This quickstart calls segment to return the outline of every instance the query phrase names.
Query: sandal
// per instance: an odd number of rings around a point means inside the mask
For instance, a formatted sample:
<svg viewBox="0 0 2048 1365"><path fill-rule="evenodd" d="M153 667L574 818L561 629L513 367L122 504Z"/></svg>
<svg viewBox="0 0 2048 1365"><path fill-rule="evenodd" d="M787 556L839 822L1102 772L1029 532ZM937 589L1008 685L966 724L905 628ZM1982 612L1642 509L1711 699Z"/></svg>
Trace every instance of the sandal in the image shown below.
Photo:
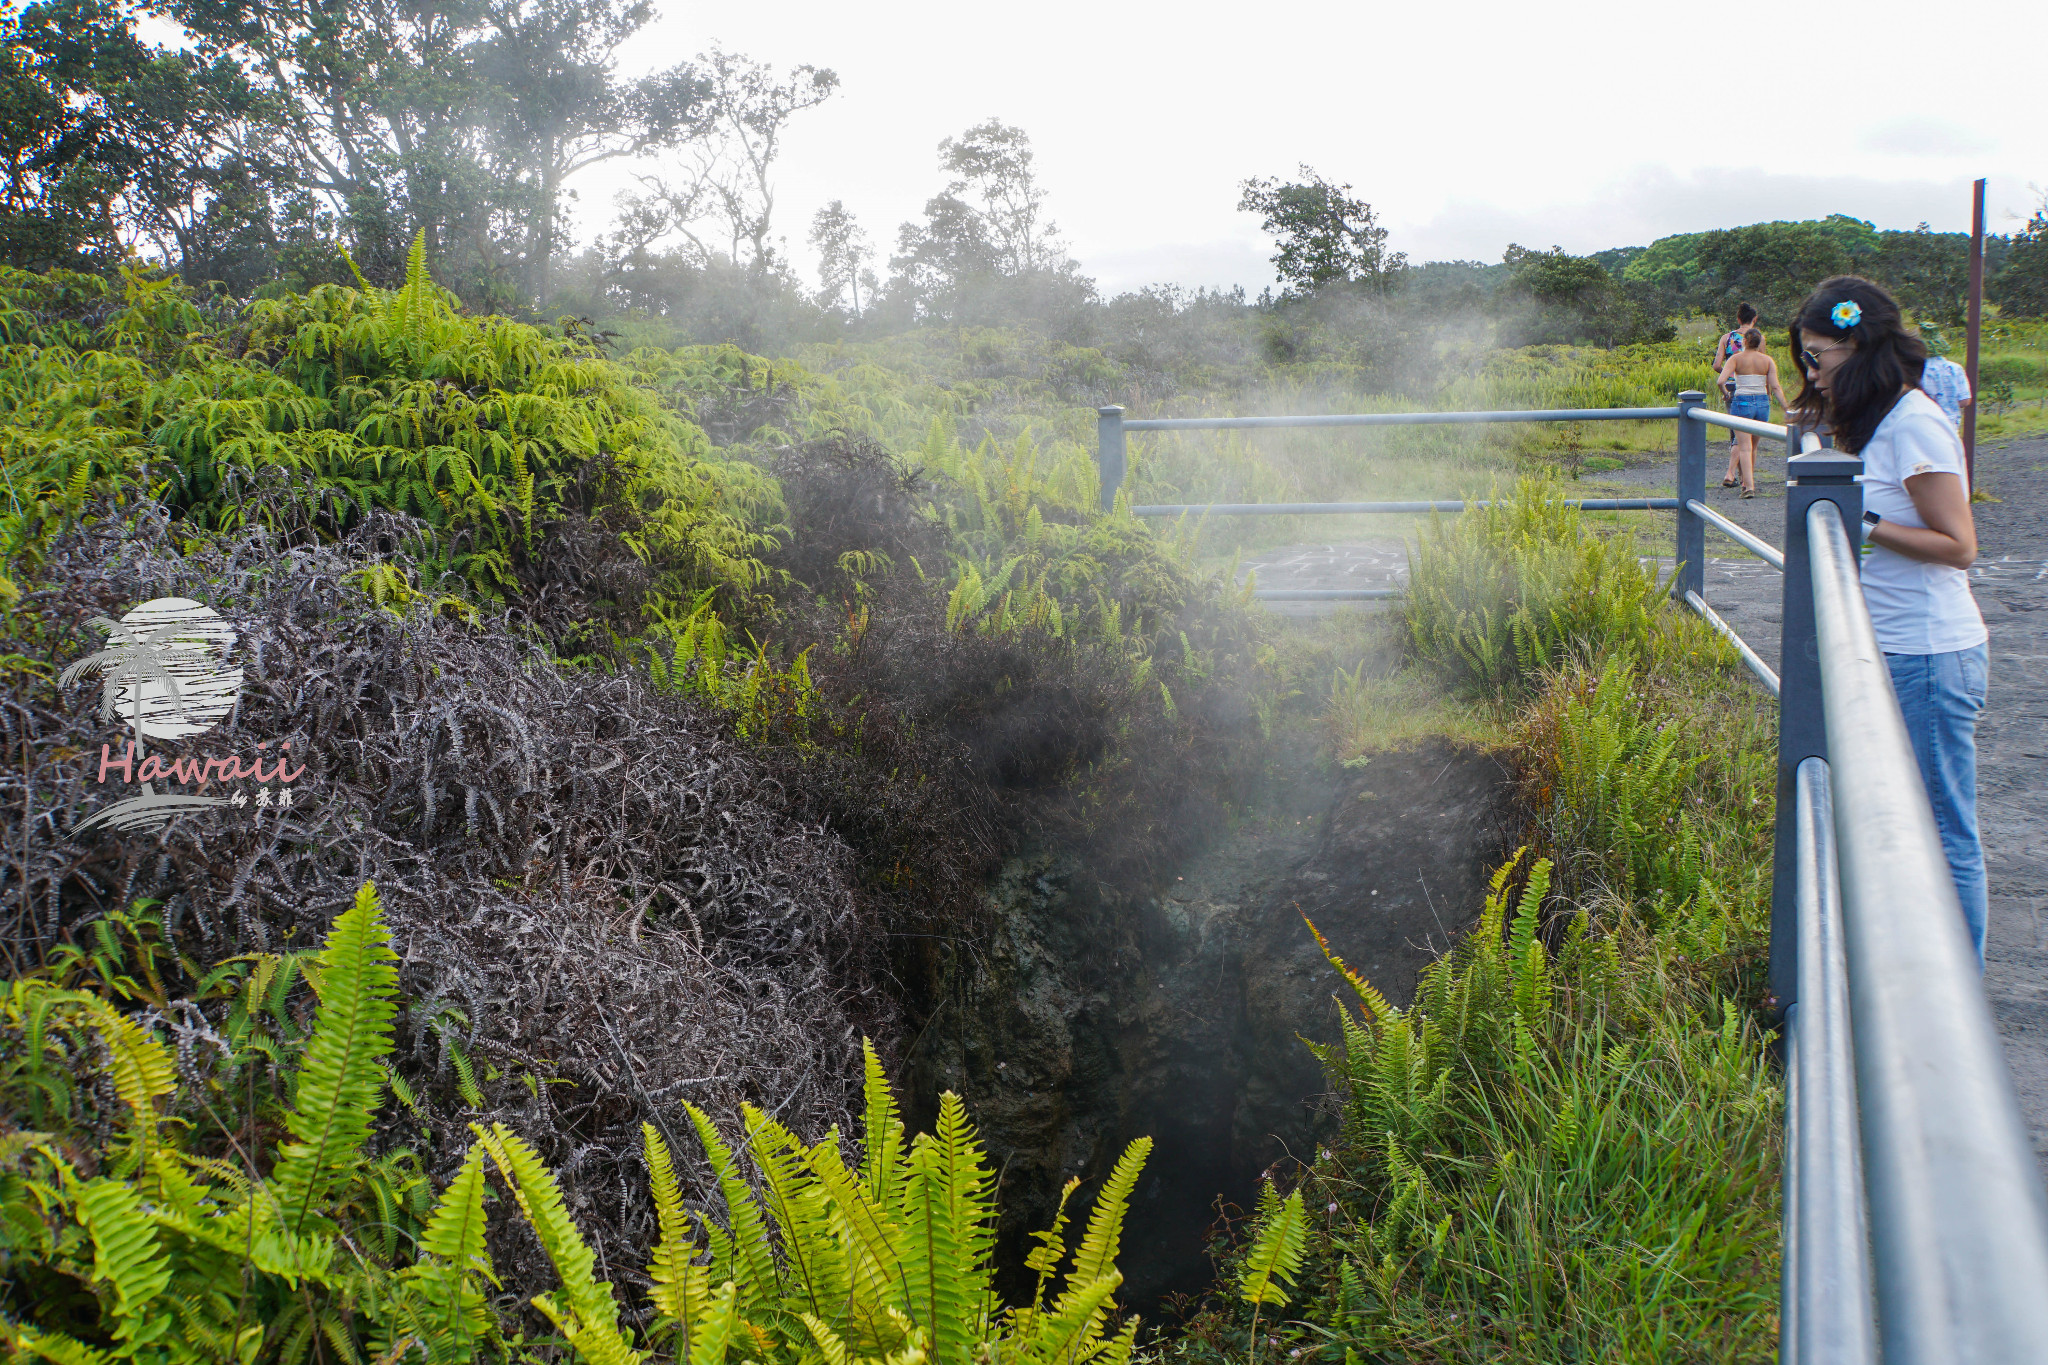
<svg viewBox="0 0 2048 1365"><path fill-rule="evenodd" d="M1737 486L1737 480L1732 477L1727 477L1721 483L1721 487L1726 488L1731 488Z"/></svg>
<svg viewBox="0 0 2048 1365"><path fill-rule="evenodd" d="M1757 490L1752 488L1742 490L1740 497L1745 499L1757 497Z"/></svg>

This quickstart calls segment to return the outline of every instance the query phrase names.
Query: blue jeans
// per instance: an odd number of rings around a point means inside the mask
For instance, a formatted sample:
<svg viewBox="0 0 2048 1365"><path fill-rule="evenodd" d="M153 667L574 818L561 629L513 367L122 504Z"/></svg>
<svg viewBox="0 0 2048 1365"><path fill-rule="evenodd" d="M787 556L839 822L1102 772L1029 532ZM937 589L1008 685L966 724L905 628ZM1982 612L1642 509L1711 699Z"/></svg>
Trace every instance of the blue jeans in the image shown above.
<svg viewBox="0 0 2048 1365"><path fill-rule="evenodd" d="M1963 913L1982 967L1988 911L1985 869L1976 816L1976 765L1974 725L1987 696L1988 648L1983 643L1965 650L1929 655L1886 654L1885 658L1950 867Z"/></svg>
<svg viewBox="0 0 2048 1365"><path fill-rule="evenodd" d="M1743 395L1732 398L1730 405L1730 415L1760 421L1769 421L1771 402L1768 396L1750 395Z"/></svg>

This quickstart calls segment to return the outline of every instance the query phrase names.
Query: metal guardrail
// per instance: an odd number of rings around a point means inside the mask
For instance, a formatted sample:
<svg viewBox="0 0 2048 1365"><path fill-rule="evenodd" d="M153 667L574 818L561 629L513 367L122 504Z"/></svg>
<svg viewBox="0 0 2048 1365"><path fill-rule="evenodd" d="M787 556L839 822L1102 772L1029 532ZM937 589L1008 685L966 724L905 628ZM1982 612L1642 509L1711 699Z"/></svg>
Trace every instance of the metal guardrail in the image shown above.
<svg viewBox="0 0 2048 1365"><path fill-rule="evenodd" d="M1435 500L1402 502L1139 505L1129 509L1134 516L1174 516L1194 514L1237 515L1410 514L1460 511L1491 506L1491 500ZM1611 499L1564 499L1569 504L1587 510L1678 510L1677 498L1615 498Z"/></svg>
<svg viewBox="0 0 2048 1365"><path fill-rule="evenodd" d="M1816 500L1804 510L1821 686L1816 691L1829 748L1849 999L1879 1336L1885 1365L2048 1361L2048 1202L1995 1027L1935 820L1861 591L1858 555L1836 500Z"/></svg>
<svg viewBox="0 0 2048 1365"><path fill-rule="evenodd" d="M1228 418L1126 419L1124 407L1114 405L1098 408L1098 462L1100 507L1111 511L1128 470L1127 432L1400 426L1526 422L1678 420L1679 498L1567 499L1589 511L1670 510L1679 512L1676 554L1678 591L1703 589L1704 524L1684 506L1688 492L1694 500L1704 496L1704 433L1684 420L1706 396L1688 391L1671 407L1483 411L1479 412L1350 414ZM1393 502L1247 503L1140 505L1129 509L1136 516L1398 514L1457 512L1490 504L1489 500L1430 500ZM1398 597L1398 590L1259 589L1253 595L1262 600L1368 600Z"/></svg>
<svg viewBox="0 0 2048 1365"><path fill-rule="evenodd" d="M1711 626L1735 647L1745 665L1763 684L1774 698L1780 695L1781 684L1778 674L1767 665L1735 630L1707 604L1698 592L1686 591L1684 601Z"/></svg>
<svg viewBox="0 0 2048 1365"><path fill-rule="evenodd" d="M1295 427L1331 427L1472 424L1512 422L1560 422L1594 420L1645 420L1677 418L1681 413L1679 407L1513 410L1432 413L1337 414L1333 415L1209 418L1129 419L1120 423L1125 431L1217 429L1226 430ZM1122 412L1121 407L1097 409L1099 413Z"/></svg>
<svg viewBox="0 0 2048 1365"><path fill-rule="evenodd" d="M1781 572L1785 569L1783 553L1701 502L1693 500L1688 503L1689 510L1704 519L1709 526L1721 532Z"/></svg>
<svg viewBox="0 0 2048 1365"><path fill-rule="evenodd" d="M1604 501L1678 510L1676 595L1736 646L1748 668L1780 699L1770 984L1788 1039L1780 1362L1795 1365L2041 1365L2048 1360L2048 1201L1998 1039L1929 801L1861 591L1859 555L1846 530L1860 523L1862 462L1822 449L1799 429L1712 412L1690 391L1671 409L1598 409L1544 413L1378 414L1352 417L1122 420L1122 408L1101 408L1102 507L1109 511L1125 475L1124 430L1678 418L1678 498ZM1782 440L1788 452L1785 546L1777 549L1704 504L1706 426ZM1704 531L1711 526L1782 572L1784 587L1778 674L1704 600ZM1134 507L1146 515L1450 511L1476 502ZM1400 596L1397 589L1261 591L1260 597L1303 600Z"/></svg>
<svg viewBox="0 0 2048 1365"><path fill-rule="evenodd" d="M1792 442L1786 426L1732 415L1701 407L1691 409L1687 414L1688 419L1728 429L1787 442L1789 447Z"/></svg>
<svg viewBox="0 0 2048 1365"><path fill-rule="evenodd" d="M1799 1003L1787 1013L1786 1148L1783 1164L1783 1253L1781 1261L1781 1361L1810 1365L1876 1365L1872 1290L1850 1017L1850 1002L1828 764L1809 757L1796 770L1796 791Z"/></svg>

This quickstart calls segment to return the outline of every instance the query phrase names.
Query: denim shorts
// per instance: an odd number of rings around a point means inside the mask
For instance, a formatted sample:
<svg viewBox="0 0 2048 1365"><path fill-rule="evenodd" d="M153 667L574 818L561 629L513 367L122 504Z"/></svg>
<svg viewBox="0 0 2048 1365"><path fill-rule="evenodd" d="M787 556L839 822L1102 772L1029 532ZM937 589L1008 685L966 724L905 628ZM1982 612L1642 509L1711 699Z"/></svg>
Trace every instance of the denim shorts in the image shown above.
<svg viewBox="0 0 2048 1365"><path fill-rule="evenodd" d="M1742 395L1732 398L1730 408L1731 415L1757 421L1769 421L1771 402L1768 396L1758 395Z"/></svg>

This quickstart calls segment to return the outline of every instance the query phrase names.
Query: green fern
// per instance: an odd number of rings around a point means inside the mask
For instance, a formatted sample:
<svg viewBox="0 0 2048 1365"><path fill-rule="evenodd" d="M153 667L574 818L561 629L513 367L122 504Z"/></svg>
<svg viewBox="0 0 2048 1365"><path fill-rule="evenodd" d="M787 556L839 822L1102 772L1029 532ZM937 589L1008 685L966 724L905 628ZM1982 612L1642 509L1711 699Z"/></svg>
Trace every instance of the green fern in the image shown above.
<svg viewBox="0 0 2048 1365"><path fill-rule="evenodd" d="M390 1050L398 978L373 883L365 883L351 908L337 918L319 960L322 973L321 1001L301 1066L294 1107L285 1122L293 1140L283 1146L271 1181L286 1229L302 1234L317 1221L321 1199L357 1160L383 1093L382 1059Z"/></svg>
<svg viewBox="0 0 2048 1365"><path fill-rule="evenodd" d="M1257 1358L1259 1316L1266 1305L1284 1306L1290 1301L1285 1288L1293 1285L1306 1254L1307 1225L1301 1191L1297 1189L1281 1201L1269 1180L1262 1184L1259 1213L1251 1245L1238 1279L1241 1299L1254 1305L1249 1359Z"/></svg>
<svg viewBox="0 0 2048 1365"><path fill-rule="evenodd" d="M638 1365L644 1355L633 1348L618 1326L618 1307L609 1283L594 1279L595 1256L564 1208L560 1188L552 1173L531 1147L501 1123L488 1129L471 1128L510 1188L520 1208L563 1284L560 1297L547 1293L536 1297L533 1304L559 1329L570 1346L593 1365Z"/></svg>

